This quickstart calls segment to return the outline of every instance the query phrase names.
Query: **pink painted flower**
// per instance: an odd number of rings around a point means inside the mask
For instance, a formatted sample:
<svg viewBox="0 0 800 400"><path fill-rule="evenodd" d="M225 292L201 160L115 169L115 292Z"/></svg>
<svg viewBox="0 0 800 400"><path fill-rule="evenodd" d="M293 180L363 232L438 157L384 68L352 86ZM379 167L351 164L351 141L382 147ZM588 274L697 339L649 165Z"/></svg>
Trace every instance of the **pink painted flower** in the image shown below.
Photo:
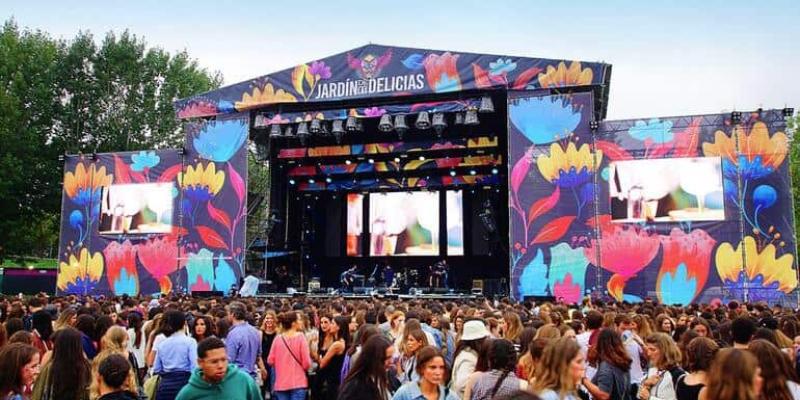
<svg viewBox="0 0 800 400"><path fill-rule="evenodd" d="M369 107L371 108L366 108L364 109L364 113L365 117L379 117L383 115L387 112L385 109L377 107Z"/></svg>
<svg viewBox="0 0 800 400"><path fill-rule="evenodd" d="M308 72L314 76L316 80L325 79L329 79L332 75L330 67L326 65L324 61L314 61L309 68Z"/></svg>
<svg viewBox="0 0 800 400"><path fill-rule="evenodd" d="M130 240L126 240L122 243L116 242L111 242L103 251L105 257L106 265L107 279L110 287L115 294L119 295L123 294L134 295L138 295L138 280L136 264L136 260L137 246L133 245ZM134 283L134 285L129 285L126 283Z"/></svg>
<svg viewBox="0 0 800 400"><path fill-rule="evenodd" d="M584 250L586 256L593 265L605 269L614 274L607 284L608 289L610 294L620 301L623 297L623 292L626 282L647 266L655 257L661 245L658 236L648 234L646 231L632 227L626 229L620 226L612 224L601 228L602 238L599 244L597 240L592 240L591 245ZM598 244L600 248L599 253L597 248ZM598 261L598 253L601 257Z"/></svg>
<svg viewBox="0 0 800 400"><path fill-rule="evenodd" d="M564 302L570 304L574 304L581 300L582 295L581 291L582 291L580 284L576 283L573 283L573 278L571 273L567 273L563 282L555 283L553 289L553 293L556 299L560 299Z"/></svg>
<svg viewBox="0 0 800 400"><path fill-rule="evenodd" d="M146 241L139 245L138 257L140 262L144 267L155 279L159 281L162 293L168 293L171 289L172 283L168 275L178 270L181 265L178 261L178 249L177 238L171 235L167 235L160 238L156 238Z"/></svg>

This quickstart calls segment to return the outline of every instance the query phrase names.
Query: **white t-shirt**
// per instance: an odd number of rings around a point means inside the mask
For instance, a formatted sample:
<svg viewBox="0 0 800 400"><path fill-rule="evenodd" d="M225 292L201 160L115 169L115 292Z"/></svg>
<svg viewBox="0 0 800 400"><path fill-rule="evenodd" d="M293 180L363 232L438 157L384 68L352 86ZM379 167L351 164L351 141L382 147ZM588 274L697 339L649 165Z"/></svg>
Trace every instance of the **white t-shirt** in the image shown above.
<svg viewBox="0 0 800 400"><path fill-rule="evenodd" d="M146 368L145 357L144 353L146 345L146 339L143 332L140 335L140 343L138 348L135 347L136 334L133 328L129 328L127 331L128 337L128 351L133 354L138 364L139 368Z"/></svg>
<svg viewBox="0 0 800 400"><path fill-rule="evenodd" d="M591 331L587 331L575 336L576 340L580 347L581 352L584 357L584 362L586 370L586 376L590 381L596 373L596 369L589 364L587 358L589 343L590 338L592 333Z"/></svg>
<svg viewBox="0 0 800 400"><path fill-rule="evenodd" d="M793 381L787 381L787 385L791 395L794 400L800 400L800 385L797 383Z"/></svg>
<svg viewBox="0 0 800 400"><path fill-rule="evenodd" d="M640 345L633 339L632 335L623 335L623 338L627 337L627 339L623 339L625 348L629 356L632 360L630 371L630 375L631 383L640 383L643 379L645 374L644 369L645 366L642 366L640 362L642 349Z"/></svg>

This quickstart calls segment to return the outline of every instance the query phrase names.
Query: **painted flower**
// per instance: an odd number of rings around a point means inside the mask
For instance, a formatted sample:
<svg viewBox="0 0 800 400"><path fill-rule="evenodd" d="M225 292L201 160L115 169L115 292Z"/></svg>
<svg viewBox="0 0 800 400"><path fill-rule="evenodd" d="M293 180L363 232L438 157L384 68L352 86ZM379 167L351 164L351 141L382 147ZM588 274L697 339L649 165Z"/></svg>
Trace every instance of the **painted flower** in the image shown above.
<svg viewBox="0 0 800 400"><path fill-rule="evenodd" d="M760 121L755 123L749 131L739 126L735 127L733 135L729 137L721 130L716 131L714 143L703 143L703 151L706 156L718 156L722 158L723 174L730 179L735 179L737 175L737 168L740 172L742 179L747 180L761 178L770 174L781 166L788 152L789 144L788 137L782 132L776 132L770 137L767 125Z"/></svg>
<svg viewBox="0 0 800 400"><path fill-rule="evenodd" d="M496 136L492 138L483 136L475 138L471 138L467 140L467 147L470 148L496 147L498 144L498 137Z"/></svg>
<svg viewBox="0 0 800 400"><path fill-rule="evenodd" d="M83 295L93 293L103 273L103 269L104 263L103 256L99 251L92 254L85 248L81 248L77 257L73 253L69 257L68 262L60 262L57 280L57 287L60 292L70 294L79 294Z"/></svg>
<svg viewBox="0 0 800 400"><path fill-rule="evenodd" d="M584 288L585 274L589 262L584 252L583 248L572 248L568 243L561 243L550 248L551 262L548 277L549 284L552 289L552 295L568 303L577 303L581 299Z"/></svg>
<svg viewBox="0 0 800 400"><path fill-rule="evenodd" d="M216 106L213 102L205 101L193 101L188 103L179 111L177 113L178 118L183 119L195 117L199 117L210 116L216 115L218 111Z"/></svg>
<svg viewBox="0 0 800 400"><path fill-rule="evenodd" d="M188 166L185 173L178 173L178 180L179 184L186 193L187 197L200 202L209 200L220 191L224 184L225 176L225 171L216 171L215 163L208 163L205 168L202 163L198 163L196 167Z"/></svg>
<svg viewBox="0 0 800 400"><path fill-rule="evenodd" d="M222 253L218 257L217 266L214 271L214 286L215 290L225 292L223 293L228 293L232 287L236 284L237 280L236 275L230 264L223 258Z"/></svg>
<svg viewBox="0 0 800 400"><path fill-rule="evenodd" d="M542 88L554 88L568 86L581 86L590 85L593 80L593 71L589 68L582 68L580 61L573 61L567 69L565 62L561 61L556 69L552 65L547 67L546 72L539 74L539 83Z"/></svg>
<svg viewBox="0 0 800 400"><path fill-rule="evenodd" d="M74 210L70 213L69 218L69 223L72 228L78 230L82 230L83 220L84 222L83 213L78 210Z"/></svg>
<svg viewBox="0 0 800 400"><path fill-rule="evenodd" d="M189 253L186 266L187 278L187 284L190 291L207 291L212 290L214 279L214 275L213 260L214 256L212 252L205 248L201 248L197 253Z"/></svg>
<svg viewBox="0 0 800 400"><path fill-rule="evenodd" d="M541 249L537 249L535 256L531 260L522 270L518 282L519 299L525 296L543 296L547 295L547 287L548 283L547 276L547 266L544 262L543 255Z"/></svg>
<svg viewBox="0 0 800 400"><path fill-rule="evenodd" d="M644 269L657 255L660 245L658 236L648 234L646 231L631 227L627 229L614 224L607 224L601 229L602 235L601 240L592 239L590 246L584 249L584 253L592 264L613 273L607 284L608 292L616 299L622 302L624 288L627 281Z"/></svg>
<svg viewBox="0 0 800 400"><path fill-rule="evenodd" d="M441 55L434 54L430 54L424 59L423 64L425 70L425 74L429 85L435 93L457 91L461 89L461 84L457 66L457 61L460 55L454 55L449 52L446 52Z"/></svg>
<svg viewBox="0 0 800 400"><path fill-rule="evenodd" d="M324 61L314 61L308 69L308 73L315 77L315 80L318 81L322 79L329 79L332 75L330 67L326 65Z"/></svg>
<svg viewBox="0 0 800 400"><path fill-rule="evenodd" d="M638 140L643 141L649 140L655 143L664 143L672 141L674 137L672 130L673 125L673 121L661 121L657 118L653 118L646 122L641 120L635 122L633 127L629 128L628 133L630 136Z"/></svg>
<svg viewBox="0 0 800 400"><path fill-rule="evenodd" d="M568 99L557 96L522 98L511 102L510 106L509 117L513 126L534 144L546 144L570 136L581 121L581 112L573 109Z"/></svg>
<svg viewBox="0 0 800 400"><path fill-rule="evenodd" d="M69 198L76 204L81 206L85 206L91 203L98 203L102 188L111 185L113 178L113 174L106 174L105 165L97 169L95 164L91 164L87 169L83 162L78 162L74 172L66 172L64 179L64 190Z"/></svg>
<svg viewBox="0 0 800 400"><path fill-rule="evenodd" d="M200 133L192 141L195 149L201 158L217 162L226 162L230 160L246 141L248 137L248 128L246 122L240 119L220 121L211 122L205 125Z"/></svg>
<svg viewBox="0 0 800 400"><path fill-rule="evenodd" d="M131 296L137 296L139 290L136 263L137 246L132 245L131 240L126 240L122 243L116 242L112 242L102 251L105 257L106 267L106 276L109 286L115 295L120 295L127 294Z"/></svg>
<svg viewBox="0 0 800 400"><path fill-rule="evenodd" d="M297 102L296 97L282 89L276 91L272 83L267 83L261 88L255 87L252 93L244 93L240 101L235 103L235 108L240 111L262 105L281 103L290 103Z"/></svg>
<svg viewBox="0 0 800 400"><path fill-rule="evenodd" d="M708 273L711 262L711 255L716 242L706 231L698 229L688 234L677 228L673 228L669 236L660 236L663 249L663 258L656 282L656 290L659 300L664 304L690 304L703 289L708 277Z"/></svg>
<svg viewBox="0 0 800 400"><path fill-rule="evenodd" d="M537 165L541 174L545 179L562 187L567 188L571 188L576 187L591 181L596 167L600 165L602 158L602 151L598 150L595 154L591 153L589 144L584 144L578 149L573 141L568 143L566 152L559 143L553 143L550 147L550 155L540 155L537 159Z"/></svg>
<svg viewBox="0 0 800 400"><path fill-rule="evenodd" d="M369 107L371 108L366 108L364 109L364 113L365 117L379 117L383 115L387 112L385 109L377 107Z"/></svg>
<svg viewBox="0 0 800 400"><path fill-rule="evenodd" d="M776 248L774 244L759 246L753 237L748 236L734 249L730 243L724 243L716 250L716 268L725 288L729 290L731 297L742 298L746 289L749 301L773 301L793 291L798 285L797 273L793 268L794 258L792 254L786 253L779 257L776 256Z"/></svg>
<svg viewBox="0 0 800 400"><path fill-rule="evenodd" d="M515 70L518 65L509 58L504 59L499 57L495 62L489 62L489 74L494 76L507 74L510 72Z"/></svg>
<svg viewBox="0 0 800 400"><path fill-rule="evenodd" d="M160 158L155 151L141 151L131 156L131 160L134 162L131 165L131 169L135 171L140 172L146 169L150 169L159 164Z"/></svg>
<svg viewBox="0 0 800 400"><path fill-rule="evenodd" d="M168 275L177 270L180 265L178 261L178 247L177 238L171 235L167 235L160 238L156 238L148 240L138 246L138 258L143 267L159 282L161 293L169 293L172 287L172 283Z"/></svg>

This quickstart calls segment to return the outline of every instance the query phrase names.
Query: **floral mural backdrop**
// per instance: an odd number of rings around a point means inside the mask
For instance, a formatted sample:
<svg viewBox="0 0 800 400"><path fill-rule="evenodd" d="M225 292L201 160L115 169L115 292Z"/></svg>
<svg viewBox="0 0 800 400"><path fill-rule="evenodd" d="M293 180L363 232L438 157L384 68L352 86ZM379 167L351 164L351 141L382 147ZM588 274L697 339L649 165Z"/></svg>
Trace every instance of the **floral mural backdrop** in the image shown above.
<svg viewBox="0 0 800 400"><path fill-rule="evenodd" d="M246 118L232 118L224 120L187 123L186 151L166 150L67 156L65 164L57 294L100 294L129 295L177 292L218 290L226 292L241 278L243 269L246 214L246 144L248 132ZM153 204L152 194L146 192L140 200L129 194L148 184L167 184L169 204ZM124 207L134 208L135 215L120 219L123 229L114 220L114 215L125 215ZM128 199L114 198L114 193L127 193Z"/></svg>
<svg viewBox="0 0 800 400"><path fill-rule="evenodd" d="M790 181L787 158L789 144L781 111L743 113L740 124L733 124L728 114L602 122L594 134L589 126L591 96L588 92L562 96L516 93L509 96L509 180L512 293L516 296L551 296L575 303L587 294L637 302L649 296L670 305L733 299L771 302L796 302L798 280L794 239ZM610 163L628 160L661 160L702 157L720 159L722 188L718 196L705 197L706 203L716 202L725 218L711 221L612 221L612 187L615 183Z"/></svg>

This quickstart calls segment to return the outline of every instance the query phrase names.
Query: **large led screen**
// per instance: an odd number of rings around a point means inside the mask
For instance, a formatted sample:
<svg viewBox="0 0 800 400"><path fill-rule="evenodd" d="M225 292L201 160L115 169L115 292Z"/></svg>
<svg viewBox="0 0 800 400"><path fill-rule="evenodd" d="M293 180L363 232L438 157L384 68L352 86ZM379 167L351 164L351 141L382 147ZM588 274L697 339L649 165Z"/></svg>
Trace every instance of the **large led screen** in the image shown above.
<svg viewBox="0 0 800 400"><path fill-rule="evenodd" d="M724 200L720 157L704 157L702 158L676 158L629 160L612 162L609 167L610 200L612 220L616 222L658 222L724 220Z"/></svg>
<svg viewBox="0 0 800 400"><path fill-rule="evenodd" d="M361 239L364 229L363 228L363 203L364 195L352 193L347 195L347 226L346 249L346 256L362 256Z"/></svg>
<svg viewBox="0 0 800 400"><path fill-rule="evenodd" d="M369 200L370 256L394 256L439 255L439 192L407 192L372 193Z"/></svg>
<svg viewBox="0 0 800 400"><path fill-rule="evenodd" d="M447 242L448 246L447 253L450 256L457 256L464 255L463 226L463 192L460 190L446 191L446 211L447 233Z"/></svg>
<svg viewBox="0 0 800 400"><path fill-rule="evenodd" d="M172 232L173 198L174 185L172 182L162 183L118 184L104 188L101 199L99 234L134 234L167 233Z"/></svg>

